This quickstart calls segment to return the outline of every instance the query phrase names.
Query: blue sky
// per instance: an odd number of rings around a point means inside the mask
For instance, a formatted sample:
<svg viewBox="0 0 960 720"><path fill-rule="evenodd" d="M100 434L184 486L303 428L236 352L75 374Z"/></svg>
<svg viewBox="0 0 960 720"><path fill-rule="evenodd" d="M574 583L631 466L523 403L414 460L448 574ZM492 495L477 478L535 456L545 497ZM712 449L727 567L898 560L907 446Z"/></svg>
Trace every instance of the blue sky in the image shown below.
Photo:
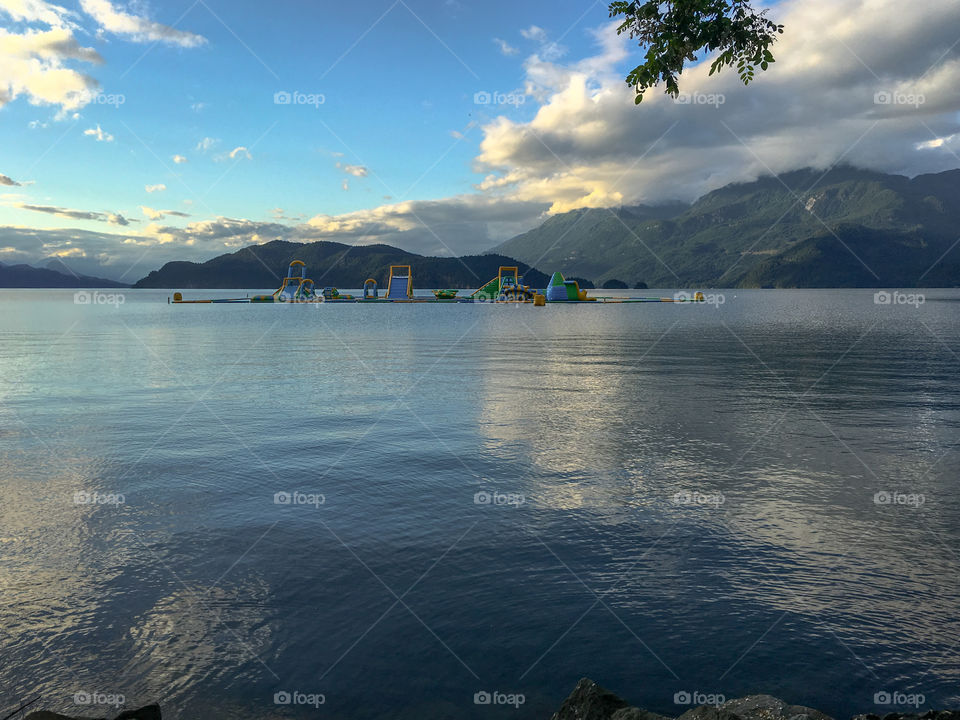
<svg viewBox="0 0 960 720"><path fill-rule="evenodd" d="M709 78L705 62L681 75L682 96L676 101L655 90L637 107L622 77L641 52L626 36L617 36L604 3L486 2L451 0L389 0L365 4L204 0L165 3L121 0L0 0L0 262L45 263L57 257L77 272L132 281L171 259L200 260L270 239L392 244L417 252L442 255L482 252L557 213L577 208L692 199L723 184L804 167L827 168L839 162L908 175L960 167L960 6L952 0L905 5L897 0L782 0L770 12L787 30L774 49L779 61L746 89L731 71ZM282 92L299 94L289 105L274 102Z"/></svg>
<svg viewBox="0 0 960 720"><path fill-rule="evenodd" d="M278 206L290 215L338 214L382 203L384 195L400 196L414 183L417 198L437 198L468 191L481 177L470 169L480 136L476 124L490 114L473 102L476 91L508 93L523 86L522 60L537 46L519 31L548 19L568 44L589 44L584 29L605 21L605 9L599 4L575 27L585 8L542 3L463 3L441 0L371 3L273 3L267 11L262 2L207 0L203 3L181 2L150 7L149 18L203 36L207 43L190 48L96 36L96 24L80 22L78 41L97 50L106 62L90 68L105 95L123 95L123 105L88 104L78 118L57 119L57 106L34 106L22 98L3 107L3 173L39 182L35 198L59 206L120 212L134 220L138 205L156 203L185 211L192 208L234 217L269 219ZM323 105L277 106L273 94L282 91L322 95ZM46 224L26 210L0 207L0 222ZM534 108L520 105L497 108L519 118L528 117ZM222 154L246 146L252 159L223 159ZM144 186L166 184L162 199L144 196ZM368 167L366 178L347 174L338 164ZM98 142L84 131L98 126L114 140ZM503 55L493 38L498 37L518 49L515 55ZM208 151L197 150L206 137L216 141ZM173 163L174 154L187 158L186 164ZM52 216L46 226L60 225Z"/></svg>

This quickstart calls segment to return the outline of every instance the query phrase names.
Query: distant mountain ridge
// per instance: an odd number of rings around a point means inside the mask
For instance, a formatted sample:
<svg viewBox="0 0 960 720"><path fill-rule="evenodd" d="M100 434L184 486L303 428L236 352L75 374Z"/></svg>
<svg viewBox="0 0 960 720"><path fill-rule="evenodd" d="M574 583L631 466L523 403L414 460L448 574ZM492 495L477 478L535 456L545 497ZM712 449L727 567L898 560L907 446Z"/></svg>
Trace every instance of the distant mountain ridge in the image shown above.
<svg viewBox="0 0 960 720"><path fill-rule="evenodd" d="M130 287L126 284L101 278L63 273L49 268L38 268L25 264L9 265L0 263L0 287L5 288L113 288Z"/></svg>
<svg viewBox="0 0 960 720"><path fill-rule="evenodd" d="M808 169L726 186L705 195L689 206L625 207L614 209L580 209L551 217L540 226L496 246L492 252L510 255L535 266L587 277L599 284L615 278L632 284L640 280L652 287L951 287L960 285L960 248L950 251L960 236L960 170L909 178L841 166L827 173Z"/></svg>
<svg viewBox="0 0 960 720"><path fill-rule="evenodd" d="M318 287L361 288L367 278L374 278L382 288L386 286L390 265L412 265L414 287L425 288L477 288L496 275L500 265L518 266L529 284L542 287L550 280L546 275L512 258L496 254L460 257L426 257L385 245L352 246L333 242L300 243L278 240L259 245L252 245L235 252L221 255L203 263L177 261L169 262L136 283L134 288L195 289L269 288L278 286L292 260L301 260L306 264L307 274Z"/></svg>

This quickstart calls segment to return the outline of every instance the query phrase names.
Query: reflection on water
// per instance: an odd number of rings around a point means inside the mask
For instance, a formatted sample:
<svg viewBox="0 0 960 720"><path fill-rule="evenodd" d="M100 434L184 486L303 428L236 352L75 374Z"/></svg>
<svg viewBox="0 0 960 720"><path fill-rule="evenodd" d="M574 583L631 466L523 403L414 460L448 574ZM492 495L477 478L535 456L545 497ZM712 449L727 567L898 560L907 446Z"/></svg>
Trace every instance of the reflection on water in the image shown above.
<svg viewBox="0 0 960 720"><path fill-rule="evenodd" d="M72 697L79 690L123 693L131 705L160 699L170 717L314 717L314 708L273 703L276 692L323 693L325 717L483 717L497 710L472 703L477 691L522 692L528 700L514 717L545 717L583 674L593 677L643 705L675 716L677 690L744 694L763 690L837 714L891 709L872 705L876 691L922 692L931 706L957 705L959 503L957 499L960 339L954 292L937 290L920 309L873 305L871 292L736 292L720 309L669 305L523 308L481 306L319 307L168 306L162 293L132 293L121 308L72 305L69 292L3 291L0 321L0 709L41 692L49 709L78 712ZM274 503L275 492L323 493L321 507ZM522 495L519 507L476 503L481 491ZM99 500L77 504L77 491Z"/></svg>

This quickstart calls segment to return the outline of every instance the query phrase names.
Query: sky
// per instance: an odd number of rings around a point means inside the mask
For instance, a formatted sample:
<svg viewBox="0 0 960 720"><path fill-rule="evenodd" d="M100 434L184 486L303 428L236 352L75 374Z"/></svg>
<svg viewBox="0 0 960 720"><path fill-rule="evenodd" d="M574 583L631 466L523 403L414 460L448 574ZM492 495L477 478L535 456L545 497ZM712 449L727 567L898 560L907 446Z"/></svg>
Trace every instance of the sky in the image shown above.
<svg viewBox="0 0 960 720"><path fill-rule="evenodd" d="M203 260L255 243L279 239L364 244L382 242L432 256L482 252L558 213L580 208L691 200L725 184L805 167L826 169L840 162L910 176L960 167L960 6L956 0L783 0L769 5L769 16L787 28L773 49L778 61L745 89L731 69L708 78L708 62L695 63L680 76L681 96L675 100L654 88L639 107L623 78L642 52L627 36L619 36L603 2L381 0L365 3L229 0L0 0L0 262L43 265L56 257L77 273L132 282L170 260Z"/></svg>

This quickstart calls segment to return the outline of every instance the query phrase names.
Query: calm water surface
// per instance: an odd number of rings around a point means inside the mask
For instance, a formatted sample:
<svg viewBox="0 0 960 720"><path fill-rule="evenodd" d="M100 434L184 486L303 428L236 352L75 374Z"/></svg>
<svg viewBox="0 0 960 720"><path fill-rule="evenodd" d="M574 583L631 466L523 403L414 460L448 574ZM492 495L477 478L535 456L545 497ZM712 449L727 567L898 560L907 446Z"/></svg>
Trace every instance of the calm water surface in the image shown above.
<svg viewBox="0 0 960 720"><path fill-rule="evenodd" d="M930 291L921 308L875 305L872 291L728 291L723 306L319 306L167 305L165 291L130 291L121 306L74 305L72 291L0 291L0 715L38 693L49 710L109 715L74 703L76 692L123 694L128 707L160 700L166 718L547 718L581 676L590 676L637 704L676 716L675 693L770 693L838 715L892 709L873 704L876 692L922 693L927 707L960 704L960 499L960 291ZM483 691L524 694L520 709L475 705L474 694ZM323 707L274 704L275 693L323 694ZM294 493L317 505L275 502L275 493Z"/></svg>

